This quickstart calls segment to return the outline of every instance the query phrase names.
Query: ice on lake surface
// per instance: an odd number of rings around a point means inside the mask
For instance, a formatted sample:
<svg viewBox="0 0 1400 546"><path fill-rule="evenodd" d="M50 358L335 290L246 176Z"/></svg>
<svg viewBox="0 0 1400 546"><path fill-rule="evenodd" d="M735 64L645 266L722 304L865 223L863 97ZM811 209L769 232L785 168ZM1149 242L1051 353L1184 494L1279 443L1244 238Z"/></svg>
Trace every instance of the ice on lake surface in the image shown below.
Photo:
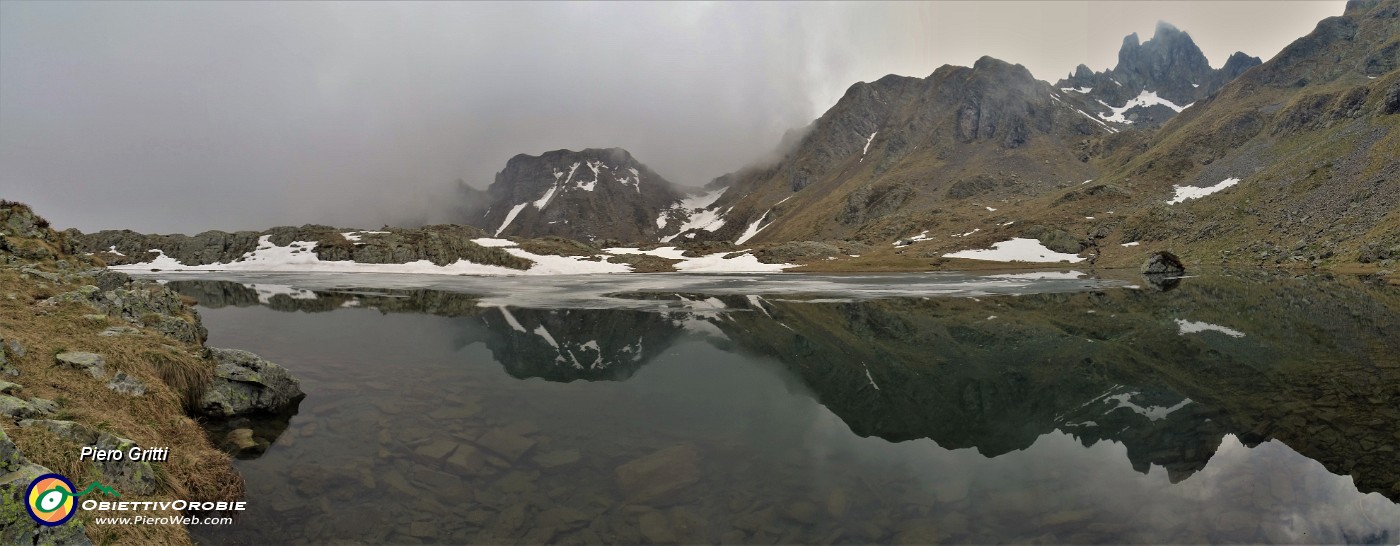
<svg viewBox="0 0 1400 546"><path fill-rule="evenodd" d="M199 301L212 346L250 349L298 374L307 394L296 415L249 424L271 448L237 463L248 483L249 510L231 528L193 529L201 542L590 543L1148 542L1395 543L1400 537L1400 337L1400 293L1353 279L1245 273L1202 275L1162 288L1062 271L1047 275L635 275L600 278L420 278L359 275L168 275L169 286ZM1182 324L1217 326L1182 333Z"/></svg>

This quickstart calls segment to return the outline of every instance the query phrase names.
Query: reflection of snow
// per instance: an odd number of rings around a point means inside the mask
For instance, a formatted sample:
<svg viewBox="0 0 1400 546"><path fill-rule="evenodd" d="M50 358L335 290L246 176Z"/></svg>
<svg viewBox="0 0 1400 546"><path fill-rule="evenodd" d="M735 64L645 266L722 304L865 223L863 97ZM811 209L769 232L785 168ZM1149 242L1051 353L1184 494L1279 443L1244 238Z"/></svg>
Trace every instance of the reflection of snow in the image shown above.
<svg viewBox="0 0 1400 546"><path fill-rule="evenodd" d="M248 284L247 286L257 292L259 302L265 304L269 303L273 296L280 295L284 295L296 300L312 300L317 299L316 293L306 290L297 289L290 286L270 284Z"/></svg>
<svg viewBox="0 0 1400 546"><path fill-rule="evenodd" d="M1176 319L1179 329L1179 335L1184 335L1192 333L1197 333L1209 331L1219 332L1235 338L1245 337L1245 333L1226 327L1204 322L1189 321L1182 319Z"/></svg>
<svg viewBox="0 0 1400 546"><path fill-rule="evenodd" d="M1034 280L1057 279L1078 279L1086 275L1079 271L1071 271L1047 272L1036 272L1008 274L989 275L990 278L1012 279L1019 280Z"/></svg>
<svg viewBox="0 0 1400 546"><path fill-rule="evenodd" d="M869 382L871 386L875 388L876 390L880 390L880 387L876 383L873 378L869 370L868 365L862 363L863 368Z"/></svg>
<svg viewBox="0 0 1400 546"><path fill-rule="evenodd" d="M1117 402L1117 406L1109 410L1110 412L1121 408L1127 408L1134 412L1142 415L1146 417L1151 421L1156 421L1161 419L1192 402L1189 398L1185 399L1170 407L1156 406L1144 407L1136 405L1131 401L1131 397L1137 393L1127 393L1108 397L1105 400Z"/></svg>

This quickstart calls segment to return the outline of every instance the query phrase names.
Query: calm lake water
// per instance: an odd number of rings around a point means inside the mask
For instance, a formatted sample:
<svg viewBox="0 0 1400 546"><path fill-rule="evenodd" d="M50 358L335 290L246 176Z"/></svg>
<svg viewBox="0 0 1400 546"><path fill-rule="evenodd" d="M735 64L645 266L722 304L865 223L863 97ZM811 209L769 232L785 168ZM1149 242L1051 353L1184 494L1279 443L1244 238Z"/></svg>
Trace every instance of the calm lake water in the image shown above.
<svg viewBox="0 0 1400 546"><path fill-rule="evenodd" d="M359 276L171 276L171 287L199 299L211 346L249 349L292 370L308 394L295 416L253 424L267 452L236 462L247 482L249 509L234 526L193 530L202 543L369 542L412 543L1206 543L1397 543L1400 529L1400 291L1348 279L1222 273L1186 279L1166 292L1135 279L1097 279L1082 275L963 277L954 275L814 276L646 276L539 279L422 278Z"/></svg>

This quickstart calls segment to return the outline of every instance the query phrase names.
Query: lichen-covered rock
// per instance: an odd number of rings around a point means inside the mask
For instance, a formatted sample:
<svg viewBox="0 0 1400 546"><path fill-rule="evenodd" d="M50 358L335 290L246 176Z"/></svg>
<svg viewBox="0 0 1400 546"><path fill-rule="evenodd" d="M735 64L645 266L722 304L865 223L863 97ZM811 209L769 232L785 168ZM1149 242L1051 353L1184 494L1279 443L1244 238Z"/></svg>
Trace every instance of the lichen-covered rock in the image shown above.
<svg viewBox="0 0 1400 546"><path fill-rule="evenodd" d="M26 350L23 344L19 341L15 339L12 339L7 342L8 349L13 356L20 357L25 356Z"/></svg>
<svg viewBox="0 0 1400 546"><path fill-rule="evenodd" d="M92 446L100 450L119 450L124 453L139 445L132 440L94 429L83 424L70 421L39 419L28 419L19 422L21 427L38 427L46 429L60 437L72 442L79 447ZM124 456L120 461L98 461L94 463L103 476L103 483L110 485L121 492L143 495L155 493L159 487L152 463L147 461L133 461Z"/></svg>
<svg viewBox="0 0 1400 546"><path fill-rule="evenodd" d="M39 277L52 282L61 282L61 276L55 273L46 272L30 267L24 267L20 269L20 273Z"/></svg>
<svg viewBox="0 0 1400 546"><path fill-rule="evenodd" d="M107 384L107 388L113 391L131 396L140 396L145 394L147 390L147 386L139 379L122 372L117 372Z"/></svg>
<svg viewBox="0 0 1400 546"><path fill-rule="evenodd" d="M81 273L82 276L91 277L91 283L104 292L121 288L133 282L133 279L127 274L104 268L100 268Z"/></svg>
<svg viewBox="0 0 1400 546"><path fill-rule="evenodd" d="M290 409L304 397L297 379L289 374L285 369L250 352L238 350L211 348L210 352L217 362L212 383L198 403L199 411L211 417L225 418L253 414L281 413Z"/></svg>
<svg viewBox="0 0 1400 546"><path fill-rule="evenodd" d="M30 419L51 416L56 410L56 404L45 399L35 398L27 401L10 395L0 395L0 416L4 416L13 420Z"/></svg>
<svg viewBox="0 0 1400 546"><path fill-rule="evenodd" d="M66 352L64 353L59 353L55 358L58 364L64 366L89 373L93 378L102 379L106 377L106 362L104 357L99 354L88 352Z"/></svg>
<svg viewBox="0 0 1400 546"><path fill-rule="evenodd" d="M65 303L76 303L93 304L94 300L101 291L97 286L89 285L85 285L75 290L63 293L45 300L45 304L54 305Z"/></svg>
<svg viewBox="0 0 1400 546"><path fill-rule="evenodd" d="M53 472L47 468L29 462L20 452L4 431L0 428L0 544L9 544L29 546L46 545L92 545L85 534L84 525L79 521L74 520L59 526L48 527L35 522L29 515L25 507L27 501L23 498L31 483L38 477Z"/></svg>

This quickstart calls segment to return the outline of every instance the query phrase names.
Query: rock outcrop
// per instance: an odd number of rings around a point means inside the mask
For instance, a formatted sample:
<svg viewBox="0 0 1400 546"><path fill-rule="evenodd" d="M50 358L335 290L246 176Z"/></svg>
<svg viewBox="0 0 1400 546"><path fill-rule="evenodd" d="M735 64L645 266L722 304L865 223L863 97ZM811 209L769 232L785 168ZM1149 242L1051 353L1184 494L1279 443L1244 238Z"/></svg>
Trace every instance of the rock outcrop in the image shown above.
<svg viewBox="0 0 1400 546"><path fill-rule="evenodd" d="M135 281L122 274L106 275L98 273L80 276L111 285L122 279L125 283L105 292L97 285L89 285L49 298L45 303L49 305L68 303L80 303L88 305L109 316L153 328L165 335L177 340L192 343L202 343L207 337L207 331L202 325L197 312L183 303L178 294L153 281L144 280Z"/></svg>

